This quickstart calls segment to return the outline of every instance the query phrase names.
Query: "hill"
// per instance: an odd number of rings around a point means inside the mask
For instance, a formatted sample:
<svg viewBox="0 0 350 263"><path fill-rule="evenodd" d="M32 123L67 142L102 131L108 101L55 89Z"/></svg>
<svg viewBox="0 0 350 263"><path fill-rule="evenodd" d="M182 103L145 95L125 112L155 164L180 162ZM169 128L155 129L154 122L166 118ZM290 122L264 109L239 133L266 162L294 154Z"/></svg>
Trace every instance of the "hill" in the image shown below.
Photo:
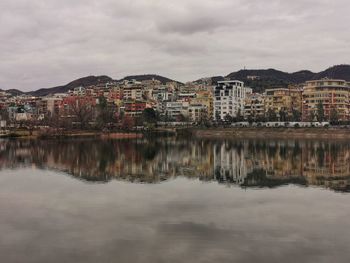
<svg viewBox="0 0 350 263"><path fill-rule="evenodd" d="M0 89L0 91L4 91L12 95L13 96L17 96L22 94L25 93L19 90L15 89L4 90Z"/></svg>
<svg viewBox="0 0 350 263"><path fill-rule="evenodd" d="M146 74L144 75L133 75L127 76L120 80L121 81L126 80L130 80L128 81L135 79L133 80L140 81L150 80L154 79L159 81L163 84L165 84L168 82L176 82L180 84L184 84L180 82L175 80L169 79L169 78L154 74Z"/></svg>
<svg viewBox="0 0 350 263"><path fill-rule="evenodd" d="M313 79L319 79L326 78L340 79L348 81L350 81L350 65L344 65L346 64L342 65L339 65L331 67L321 72L314 75Z"/></svg>
<svg viewBox="0 0 350 263"><path fill-rule="evenodd" d="M93 85L101 84L102 83L106 83L113 80L112 78L102 75L104 76L90 76L78 79L71 82L63 86L59 86L51 88L41 89L26 93L35 96L45 96L51 94L60 93L64 93L70 90L80 86L85 87Z"/></svg>
<svg viewBox="0 0 350 263"><path fill-rule="evenodd" d="M217 76L209 78L205 78L195 81L197 83L207 83L215 85L219 81L226 79L245 81L246 86L252 87L255 92L263 92L266 88L282 87L286 87L290 84L299 84L309 80L326 78L342 79L350 81L350 65L336 65L318 73L314 73L310 71L306 70L299 71L292 73L285 72L274 69L245 69L230 73L225 77L221 76ZM85 87L109 82L114 80L107 76L104 75L100 76L89 76L75 80L65 85L28 92L24 92L17 90L5 90L14 95L27 94L35 96L45 96L50 94L67 92L69 90L81 86ZM163 84L174 81L180 84L184 84L169 78L154 74L146 74L144 75L131 75L123 78L119 81L136 79L138 81L151 80L153 79L158 80Z"/></svg>
<svg viewBox="0 0 350 263"><path fill-rule="evenodd" d="M292 73L289 73L273 69L244 70L242 70L228 74L226 77L227 79L244 81L246 85L252 87L255 92L261 92L268 88L281 87L286 87L290 84L300 84L306 82L304 81L326 78L342 79L350 81L350 65L336 65L318 73L314 73L308 70L304 70Z"/></svg>

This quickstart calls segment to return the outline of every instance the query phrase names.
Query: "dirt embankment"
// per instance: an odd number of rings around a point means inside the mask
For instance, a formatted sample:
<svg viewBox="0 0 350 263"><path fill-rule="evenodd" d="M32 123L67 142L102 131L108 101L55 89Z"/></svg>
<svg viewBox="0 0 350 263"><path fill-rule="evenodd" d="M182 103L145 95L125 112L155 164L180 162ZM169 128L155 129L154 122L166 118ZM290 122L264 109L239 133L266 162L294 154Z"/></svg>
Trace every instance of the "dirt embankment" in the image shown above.
<svg viewBox="0 0 350 263"><path fill-rule="evenodd" d="M213 128L209 129L193 129L192 133L195 137L200 138L238 138L277 139L350 139L350 129L342 128Z"/></svg>
<svg viewBox="0 0 350 263"><path fill-rule="evenodd" d="M21 131L15 131L2 136L2 138L21 138L40 139L44 139L67 138L91 138L114 139L126 139L143 138L143 133L127 132L111 132L107 133L98 131L71 131L57 132L53 131L49 132L37 131L28 131L25 130Z"/></svg>

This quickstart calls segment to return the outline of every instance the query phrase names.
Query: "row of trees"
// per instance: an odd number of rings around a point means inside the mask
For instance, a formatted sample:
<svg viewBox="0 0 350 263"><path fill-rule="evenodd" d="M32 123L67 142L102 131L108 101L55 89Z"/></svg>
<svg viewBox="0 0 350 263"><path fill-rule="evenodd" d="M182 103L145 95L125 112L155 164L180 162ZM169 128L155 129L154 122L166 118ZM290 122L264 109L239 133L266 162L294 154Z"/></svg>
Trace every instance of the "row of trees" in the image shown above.
<svg viewBox="0 0 350 263"><path fill-rule="evenodd" d="M246 118L243 117L240 110L238 111L237 116L233 117L230 114L226 115L223 121L227 123L242 122L242 121L255 122L297 122L302 121L302 115L300 111L293 109L290 115L287 110L282 108L279 112L274 111L273 109L269 109L264 115L254 113ZM333 107L330 111L329 117L326 119L324 108L324 106L321 101L320 103L318 103L315 111L311 111L308 117L308 121L318 121L316 122L330 121L331 124L336 125L340 123L338 111ZM221 119L218 114L216 119Z"/></svg>

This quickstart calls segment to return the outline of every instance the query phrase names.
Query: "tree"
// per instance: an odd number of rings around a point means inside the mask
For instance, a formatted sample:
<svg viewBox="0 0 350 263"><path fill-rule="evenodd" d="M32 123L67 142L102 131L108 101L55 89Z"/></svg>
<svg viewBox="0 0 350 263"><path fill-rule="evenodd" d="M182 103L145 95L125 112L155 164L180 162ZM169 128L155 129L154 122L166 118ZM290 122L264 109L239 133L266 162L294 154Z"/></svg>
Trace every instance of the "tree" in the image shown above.
<svg viewBox="0 0 350 263"><path fill-rule="evenodd" d="M237 122L239 122L243 121L244 117L243 116L240 107L237 112L236 117Z"/></svg>
<svg viewBox="0 0 350 263"><path fill-rule="evenodd" d="M93 107L88 101L80 99L78 99L72 105L71 109L73 114L75 115L76 121L80 123L80 128L83 129L87 128L88 123L92 120L93 113L94 111Z"/></svg>
<svg viewBox="0 0 350 263"><path fill-rule="evenodd" d="M215 119L217 122L221 122L221 119L219 111L215 111Z"/></svg>
<svg viewBox="0 0 350 263"><path fill-rule="evenodd" d="M1 108L0 111L0 120L4 120L8 121L9 119L9 115L7 110L3 108Z"/></svg>
<svg viewBox="0 0 350 263"><path fill-rule="evenodd" d="M314 110L311 110L309 114L309 121L314 122L312 121L316 121L315 120L316 115Z"/></svg>
<svg viewBox="0 0 350 263"><path fill-rule="evenodd" d="M295 109L293 109L292 114L292 118L294 122L302 121L301 120L301 115L300 111L299 111Z"/></svg>
<svg viewBox="0 0 350 263"><path fill-rule="evenodd" d="M142 117L143 121L149 124L153 124L157 122L158 118L157 113L153 108L147 108L143 110Z"/></svg>
<svg viewBox="0 0 350 263"><path fill-rule="evenodd" d="M97 121L98 125L100 128L104 128L107 126L115 120L114 116L114 112L112 108L108 106L108 103L105 97L104 96L100 96L102 97L99 97L98 111Z"/></svg>
<svg viewBox="0 0 350 263"><path fill-rule="evenodd" d="M283 108L281 108L279 112L279 121L283 122L287 121L287 113L285 109Z"/></svg>
<svg viewBox="0 0 350 263"><path fill-rule="evenodd" d="M269 108L267 112L267 120L271 122L276 121L277 121L277 117L276 113L273 109Z"/></svg>
<svg viewBox="0 0 350 263"><path fill-rule="evenodd" d="M249 115L247 119L247 121L248 121L250 125L254 122L254 120L253 116Z"/></svg>
<svg viewBox="0 0 350 263"><path fill-rule="evenodd" d="M122 129L125 130L131 130L135 125L135 121L133 117L126 115L125 115L122 121Z"/></svg>
<svg viewBox="0 0 350 263"><path fill-rule="evenodd" d="M257 115L256 118L256 122L266 122L266 117L263 115Z"/></svg>
<svg viewBox="0 0 350 263"><path fill-rule="evenodd" d="M339 116L337 111L335 107L332 107L330 114L330 122L332 125L336 125L339 124Z"/></svg>
<svg viewBox="0 0 350 263"><path fill-rule="evenodd" d="M231 124L233 122L233 118L230 114L226 114L225 118L224 116L224 121L229 124Z"/></svg>
<svg viewBox="0 0 350 263"><path fill-rule="evenodd" d="M176 121L180 122L184 122L188 121L188 119L184 114L180 113L176 118Z"/></svg>
<svg viewBox="0 0 350 263"><path fill-rule="evenodd" d="M317 103L317 121L319 122L323 122L324 120L324 109L322 101L319 101L318 105Z"/></svg>

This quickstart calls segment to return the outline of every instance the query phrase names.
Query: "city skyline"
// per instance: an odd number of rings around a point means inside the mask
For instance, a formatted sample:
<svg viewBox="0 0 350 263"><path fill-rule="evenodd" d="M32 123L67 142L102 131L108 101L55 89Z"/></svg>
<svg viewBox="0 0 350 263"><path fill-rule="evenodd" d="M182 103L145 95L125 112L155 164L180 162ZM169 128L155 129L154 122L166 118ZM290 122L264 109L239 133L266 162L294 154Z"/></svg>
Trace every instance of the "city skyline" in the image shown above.
<svg viewBox="0 0 350 263"><path fill-rule="evenodd" d="M143 74L154 73L184 82L206 77L225 74L244 68L275 68L288 72L306 69L317 72L331 65L348 63L350 36L345 34L349 20L347 13L350 3L344 0L330 1L271 1L264 3L255 0L245 1L176 1L176 3L165 3L161 1L108 1L52 1L48 2L36 1L29 2L4 0L1 4L0 18L2 22L0 28L0 35L3 40L0 44L0 89L17 89L26 91L57 86L86 75L108 75L116 79L132 74Z"/></svg>

